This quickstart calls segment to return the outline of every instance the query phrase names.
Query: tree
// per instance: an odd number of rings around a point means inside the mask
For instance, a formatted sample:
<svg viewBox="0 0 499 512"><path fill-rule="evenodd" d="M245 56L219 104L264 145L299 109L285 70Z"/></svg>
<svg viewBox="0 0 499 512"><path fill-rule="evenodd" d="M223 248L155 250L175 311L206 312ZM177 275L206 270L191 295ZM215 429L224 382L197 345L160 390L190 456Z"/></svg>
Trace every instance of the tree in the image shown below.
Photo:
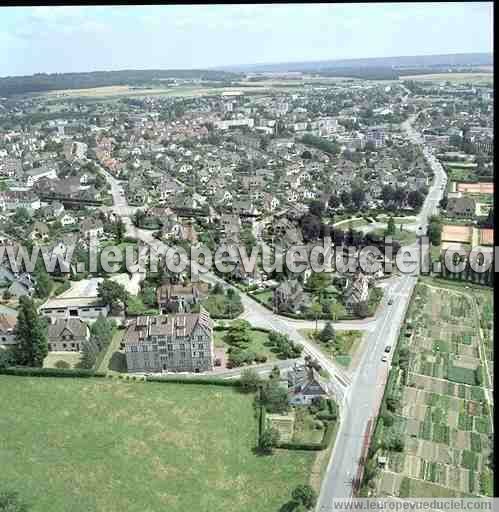
<svg viewBox="0 0 499 512"><path fill-rule="evenodd" d="M272 369L270 374L269 375L269 379L274 379L279 380L280 378L281 373L279 368L278 366L274 366Z"/></svg>
<svg viewBox="0 0 499 512"><path fill-rule="evenodd" d="M273 447L277 445L279 441L280 437L279 431L274 428L269 428L262 432L260 437L259 446L260 450L264 453L271 454L273 450Z"/></svg>
<svg viewBox="0 0 499 512"><path fill-rule="evenodd" d="M366 195L364 191L365 190L359 189L361 188L357 188L353 190L352 191L351 196L351 200L354 205L359 210L365 201L365 197Z"/></svg>
<svg viewBox="0 0 499 512"><path fill-rule="evenodd" d="M250 343L251 339L250 325L247 321L243 320L235 320L229 327L223 339L228 345L238 347L238 348L245 347Z"/></svg>
<svg viewBox="0 0 499 512"><path fill-rule="evenodd" d="M142 292L142 299L144 303L145 304L151 307L155 306L157 302L156 291L154 287L146 287Z"/></svg>
<svg viewBox="0 0 499 512"><path fill-rule="evenodd" d="M38 314L34 301L30 297L22 296L19 301L20 305L15 333L17 343L16 354L16 361L19 365L35 367L42 367L44 360L48 353L48 347L45 322Z"/></svg>
<svg viewBox="0 0 499 512"><path fill-rule="evenodd" d="M18 207L15 212L12 218L13 222L18 225L23 225L27 224L31 221L31 217L27 209L23 207Z"/></svg>
<svg viewBox="0 0 499 512"><path fill-rule="evenodd" d="M436 216L432 216L429 220L428 231L428 235L432 244L438 246L441 244L441 240L442 226L440 219Z"/></svg>
<svg viewBox="0 0 499 512"><path fill-rule="evenodd" d="M332 321L336 321L337 320L339 315L343 312L343 307L340 303L336 302L335 302L330 305L329 310L330 316Z"/></svg>
<svg viewBox="0 0 499 512"><path fill-rule="evenodd" d="M315 325L315 331L319 330L318 329L318 319L319 317L322 313L322 307L320 303L316 302L314 302L310 307L310 312L313 316L315 319L316 324Z"/></svg>
<svg viewBox="0 0 499 512"><path fill-rule="evenodd" d="M96 357L97 353L93 345L92 340L90 340L82 344L82 354L81 359L79 365L80 366L85 369L92 369L96 362Z"/></svg>
<svg viewBox="0 0 499 512"><path fill-rule="evenodd" d="M142 210L137 210L134 215L133 218L133 222L135 226L140 228L146 216L145 212Z"/></svg>
<svg viewBox="0 0 499 512"><path fill-rule="evenodd" d="M17 492L9 491L0 491L0 512L27 512L30 508L27 504L21 501Z"/></svg>
<svg viewBox="0 0 499 512"><path fill-rule="evenodd" d="M320 291L327 287L330 282L330 278L326 272L313 272L307 282L307 287L315 291Z"/></svg>
<svg viewBox="0 0 499 512"><path fill-rule="evenodd" d="M325 208L325 204L321 201L317 200L312 200L309 206L309 213L319 218L321 218L324 213Z"/></svg>
<svg viewBox="0 0 499 512"><path fill-rule="evenodd" d="M109 306L112 309L121 304L125 305L128 299L129 295L128 293L122 285L114 281L108 280L110 279L106 279L102 282L98 284L98 296L101 298L105 305Z"/></svg>
<svg viewBox="0 0 499 512"><path fill-rule="evenodd" d="M277 379L273 379L266 382L262 389L261 396L261 402L269 413L283 414L289 410L288 396L287 391L278 384Z"/></svg>
<svg viewBox="0 0 499 512"><path fill-rule="evenodd" d="M348 208L350 206L352 199L352 197L350 193L346 191L342 191L340 195L341 202L344 208Z"/></svg>
<svg viewBox="0 0 499 512"><path fill-rule="evenodd" d="M118 218L112 225L112 231L116 239L117 243L121 243L123 240L124 236L126 232L126 227L124 223L121 218L122 217L118 217Z"/></svg>
<svg viewBox="0 0 499 512"><path fill-rule="evenodd" d="M396 228L393 216L390 216L388 220L387 225L385 232L385 236L394 236L395 234Z"/></svg>
<svg viewBox="0 0 499 512"><path fill-rule="evenodd" d="M321 342L326 343L332 342L336 339L336 334L333 325L328 321L325 325L319 336Z"/></svg>
<svg viewBox="0 0 499 512"><path fill-rule="evenodd" d="M293 500L302 505L307 509L311 509L315 506L317 499L316 493L312 487L306 484L303 484L298 486L293 490L292 495Z"/></svg>
<svg viewBox="0 0 499 512"><path fill-rule="evenodd" d="M99 314L95 322L90 326L90 330L91 340L97 345L97 349L101 350L110 343L112 338L113 332L115 326L115 322L104 317L103 315Z"/></svg>
<svg viewBox="0 0 499 512"><path fill-rule="evenodd" d="M424 202L424 197L423 195L420 191L414 190L410 192L409 192L407 197L407 201L410 207L414 209L418 209L422 206Z"/></svg>
<svg viewBox="0 0 499 512"><path fill-rule="evenodd" d="M331 194L329 198L328 205L330 209L336 209L340 206L341 202L339 197L335 194Z"/></svg>
<svg viewBox="0 0 499 512"><path fill-rule="evenodd" d="M35 289L35 293L38 298L46 299L49 296L53 286L53 283L43 265L37 266L34 273L36 282ZM39 258L36 262L41 261Z"/></svg>
<svg viewBox="0 0 499 512"><path fill-rule="evenodd" d="M258 374L255 370L251 369L247 369L242 372L240 379L240 385L242 390L248 392L252 392L257 390L261 380Z"/></svg>
<svg viewBox="0 0 499 512"><path fill-rule="evenodd" d="M303 216L300 220L300 228L301 226L303 236L306 241L315 240L320 236L321 230L321 222L320 218L314 215L308 214Z"/></svg>

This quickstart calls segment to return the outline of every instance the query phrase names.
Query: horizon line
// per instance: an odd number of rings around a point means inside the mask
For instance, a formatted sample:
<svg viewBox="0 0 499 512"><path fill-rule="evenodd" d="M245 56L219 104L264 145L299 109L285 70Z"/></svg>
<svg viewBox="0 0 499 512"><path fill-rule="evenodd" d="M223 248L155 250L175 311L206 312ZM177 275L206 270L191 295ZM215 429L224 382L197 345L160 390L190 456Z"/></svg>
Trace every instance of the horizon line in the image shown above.
<svg viewBox="0 0 499 512"><path fill-rule="evenodd" d="M476 55L489 55L493 57L493 51L487 52L467 52L445 53L438 53L411 55L400 55L369 57L358 57L292 61L279 61L244 64L228 64L204 67L175 68L133 68L107 69L98 69L83 71L66 71L46 72L42 71L19 75L1 75L0 79L12 78L31 77L37 75L53 75L76 74L103 73L132 71L221 71L230 72L230 68L248 68L261 66L284 65L317 64L328 62L355 61L364 60L393 59L427 57L438 57ZM493 68L493 61L491 65Z"/></svg>

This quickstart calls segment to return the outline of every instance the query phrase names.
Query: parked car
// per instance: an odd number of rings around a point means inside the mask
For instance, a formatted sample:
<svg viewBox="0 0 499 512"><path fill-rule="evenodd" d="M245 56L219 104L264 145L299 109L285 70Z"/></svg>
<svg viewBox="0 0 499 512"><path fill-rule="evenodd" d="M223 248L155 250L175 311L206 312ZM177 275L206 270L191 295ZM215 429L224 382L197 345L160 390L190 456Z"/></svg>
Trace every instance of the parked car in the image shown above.
<svg viewBox="0 0 499 512"><path fill-rule="evenodd" d="M391 346L389 345L388 344L385 348L385 352L388 353L391 351Z"/></svg>
<svg viewBox="0 0 499 512"><path fill-rule="evenodd" d="M381 359L382 362L386 362L388 361L387 356L383 356Z"/></svg>

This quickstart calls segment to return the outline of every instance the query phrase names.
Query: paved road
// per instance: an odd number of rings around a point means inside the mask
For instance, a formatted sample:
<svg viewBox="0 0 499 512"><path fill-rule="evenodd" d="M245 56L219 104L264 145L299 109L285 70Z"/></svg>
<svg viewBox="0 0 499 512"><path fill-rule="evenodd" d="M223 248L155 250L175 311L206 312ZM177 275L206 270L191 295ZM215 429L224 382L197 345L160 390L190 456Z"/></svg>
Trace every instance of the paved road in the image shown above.
<svg viewBox="0 0 499 512"><path fill-rule="evenodd" d="M341 422L333 451L326 471L316 509L319 512L328 512L333 510L332 504L333 498L349 498L352 494L352 480L357 476L363 444L363 439L367 429L369 420L374 420L383 392L393 351L418 274L418 268L413 275L402 275L395 286L390 288L385 295L375 329L368 334L366 349L345 396L341 409ZM442 167L427 148L423 148L425 157L435 173L435 178L417 219L416 228L421 227L420 233L425 232L429 217L436 213L438 204L443 194L442 184L445 188L446 176ZM412 117L402 125L410 140L416 144L422 144L421 137L411 128L416 116ZM392 347L385 363L381 361L386 344ZM393 306L388 306L387 301L393 297Z"/></svg>
<svg viewBox="0 0 499 512"><path fill-rule="evenodd" d="M351 379L347 372L341 367L333 362L319 350L316 346L297 330L310 327L310 323L305 321L302 326L295 321L291 322L287 318L276 315L269 310L217 276L209 272L200 274L201 279L212 284L218 283L226 287L231 287L240 294L244 309L242 317L257 327L272 329L287 335L293 340L303 345L305 355L309 355L318 361L321 365L331 376L331 382L337 401L342 402ZM108 172L101 170L110 184L114 202L114 206L110 209L121 217L126 227L126 234L144 243L150 249L160 254L164 254L168 248L166 244L154 238L151 231L136 228L133 224L130 217L136 209L128 206L123 191L122 184ZM335 324L338 329L350 328L359 329L363 327L362 321L354 324L347 323L343 327L341 323ZM369 319L364 323L367 327ZM145 253L145 247L140 253Z"/></svg>
<svg viewBox="0 0 499 512"><path fill-rule="evenodd" d="M383 300L385 306L378 318L377 330L369 333L366 342L366 348L342 405L340 428L323 483L319 499L318 511L333 511L331 504L334 498L350 497L352 493L352 479L356 477L363 444L363 440L369 420L375 417L378 405L382 397L385 382L389 369L390 360L393 349L388 355L388 362L381 362L387 345L395 346L411 293L417 279L413 276L403 276L392 290ZM387 305L389 298L393 298L394 302L392 306Z"/></svg>

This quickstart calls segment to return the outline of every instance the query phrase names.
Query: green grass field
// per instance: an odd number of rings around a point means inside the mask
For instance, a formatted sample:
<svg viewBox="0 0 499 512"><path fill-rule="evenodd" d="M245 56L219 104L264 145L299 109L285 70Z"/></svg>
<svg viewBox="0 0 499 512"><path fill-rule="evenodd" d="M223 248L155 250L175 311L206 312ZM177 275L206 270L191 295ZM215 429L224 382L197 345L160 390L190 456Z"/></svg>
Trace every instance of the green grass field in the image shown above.
<svg viewBox="0 0 499 512"><path fill-rule="evenodd" d="M400 224L396 224L396 229L395 233L392 237L392 239L397 241L401 243L401 245L411 245L416 242L417 237L415 232L411 231L408 231L404 229L401 232L400 228ZM377 229L371 231L375 234L381 237L385 237L385 228Z"/></svg>
<svg viewBox="0 0 499 512"><path fill-rule="evenodd" d="M280 451L271 456L259 456L253 452L257 433L251 395L243 395L232 389L208 386L148 383L128 383L112 380L0 377L0 400L2 404L0 454L2 465L1 488L19 491L22 498L32 504L32 512L101 512L212 511L266 512L279 509L288 499L295 485L307 482L315 454L302 452Z"/></svg>
<svg viewBox="0 0 499 512"><path fill-rule="evenodd" d="M346 368L350 366L352 359L358 348L362 338L362 331L349 330L347 331L336 331L336 336L337 344L326 344L321 342L315 338L316 332L314 329L300 329L299 332L305 336L311 341L329 358Z"/></svg>

